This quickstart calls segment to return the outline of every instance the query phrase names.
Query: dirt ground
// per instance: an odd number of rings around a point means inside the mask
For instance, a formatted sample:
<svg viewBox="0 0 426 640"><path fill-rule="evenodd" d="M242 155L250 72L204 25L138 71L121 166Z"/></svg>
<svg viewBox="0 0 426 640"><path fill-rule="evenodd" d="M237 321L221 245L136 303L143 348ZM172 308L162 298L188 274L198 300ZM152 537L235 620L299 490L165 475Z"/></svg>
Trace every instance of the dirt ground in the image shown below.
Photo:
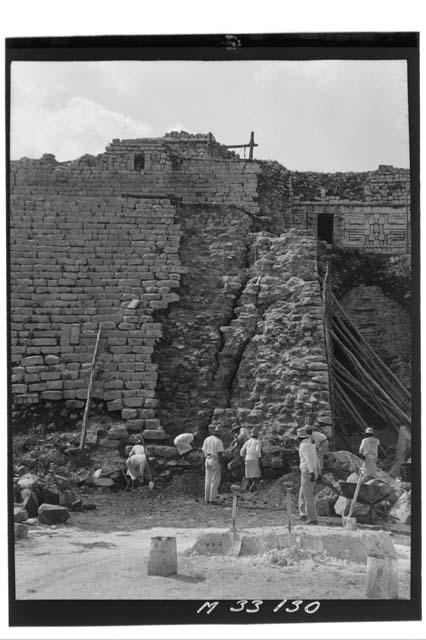
<svg viewBox="0 0 426 640"><path fill-rule="evenodd" d="M234 558L220 555L202 556L189 551L202 530L228 529L231 518L231 496L226 496L221 506L206 506L196 497L169 495L162 490L142 487L132 492L112 493L108 490L99 490L85 494L85 501L96 503L96 510L72 514L69 523L52 527L35 525L30 528L29 538L16 542L16 594L18 599L241 599L241 580L244 579L244 597L250 599L279 599L287 597L303 599L365 599L366 569L364 565L328 558L303 558L292 566L283 566L278 557L272 553ZM146 575L150 538L157 535L169 535L177 537L178 553L178 575L165 578ZM256 498L239 500L238 527L245 530L261 526L286 526L286 513L281 509L259 504ZM395 544L398 554L401 598L409 598L410 546L406 544ZM342 526L338 518L321 519L322 524Z"/></svg>

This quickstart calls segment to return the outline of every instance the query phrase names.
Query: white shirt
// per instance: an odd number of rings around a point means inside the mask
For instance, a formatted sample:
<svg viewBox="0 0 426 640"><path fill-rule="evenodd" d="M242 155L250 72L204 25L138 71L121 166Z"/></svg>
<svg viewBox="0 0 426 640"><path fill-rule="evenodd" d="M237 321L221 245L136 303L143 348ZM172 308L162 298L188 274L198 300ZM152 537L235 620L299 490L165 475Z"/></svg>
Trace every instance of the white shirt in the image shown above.
<svg viewBox="0 0 426 640"><path fill-rule="evenodd" d="M378 456L378 449L380 442L376 437L370 436L372 437L367 437L362 440L359 451L360 454L370 457L371 456L377 458Z"/></svg>
<svg viewBox="0 0 426 640"><path fill-rule="evenodd" d="M145 448L144 446L140 444L136 444L131 450L129 454L129 458L130 457L134 455L146 455Z"/></svg>
<svg viewBox="0 0 426 640"><path fill-rule="evenodd" d="M261 457L261 443L257 439L251 438L246 441L240 451L241 457L245 457L245 460L256 460Z"/></svg>
<svg viewBox="0 0 426 640"><path fill-rule="evenodd" d="M318 460L316 449L314 444L308 439L303 439L299 446L300 468L302 470L308 469L309 473L316 473L317 470Z"/></svg>
<svg viewBox="0 0 426 640"><path fill-rule="evenodd" d="M205 457L211 455L217 457L219 452L223 452L224 450L223 442L215 435L210 435L212 436L207 437L204 442L202 448L203 453Z"/></svg>
<svg viewBox="0 0 426 640"><path fill-rule="evenodd" d="M318 431L313 431L310 435L310 437L313 442L317 448L324 442L327 438L324 434Z"/></svg>
<svg viewBox="0 0 426 640"><path fill-rule="evenodd" d="M177 436L174 440L174 446L178 449L179 453L183 453L189 451L194 440L194 435L191 433L182 433Z"/></svg>

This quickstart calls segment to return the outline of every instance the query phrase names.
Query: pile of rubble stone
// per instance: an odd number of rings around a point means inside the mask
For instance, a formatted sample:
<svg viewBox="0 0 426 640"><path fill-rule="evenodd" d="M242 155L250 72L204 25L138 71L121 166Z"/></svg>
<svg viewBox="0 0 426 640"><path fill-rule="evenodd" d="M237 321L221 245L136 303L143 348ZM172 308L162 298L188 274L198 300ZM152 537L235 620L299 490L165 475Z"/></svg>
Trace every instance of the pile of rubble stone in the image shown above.
<svg viewBox="0 0 426 640"><path fill-rule="evenodd" d="M125 423L115 424L92 425L88 433L86 447L82 452L78 447L80 432L33 434L26 436L16 436L14 440L14 480L16 536L25 535L25 523L37 520L45 525L68 521L71 512L95 508L93 504L85 504L80 495L92 489L124 490L128 485L125 462L131 448L141 434L129 432ZM253 496L254 502L285 509L286 487L291 486L296 497L299 478L296 444L281 436L281 441L269 438L262 439L263 457L263 480L258 491ZM350 501L342 495L340 482L357 482L362 460L350 452L338 451L325 454L323 481L315 485L316 502L319 516L346 516ZM169 440L161 444L147 440L145 442L147 448L150 471L157 486L168 485L173 481L180 487L197 485L197 494L201 489L195 479L199 477L202 482L203 456L197 449L181 457ZM384 499L375 507L377 519L409 524L411 516L411 483L403 482L380 470L374 484L383 488ZM368 506L357 503L353 514L360 523L367 520ZM222 490L227 487L223 477Z"/></svg>
<svg viewBox="0 0 426 640"><path fill-rule="evenodd" d="M336 515L340 516L347 515L351 500L342 495L341 486L342 481L353 483L357 483L362 463L358 457L348 451L340 451L327 454L324 460L324 471L323 478L328 486L317 485L316 501L318 516ZM367 480L366 484L374 484L378 495L383 494L383 499L378 501L374 508L376 520L411 524L411 483L402 481L379 469L376 478L372 480ZM369 510L368 505L356 502L352 515L361 523L367 522Z"/></svg>

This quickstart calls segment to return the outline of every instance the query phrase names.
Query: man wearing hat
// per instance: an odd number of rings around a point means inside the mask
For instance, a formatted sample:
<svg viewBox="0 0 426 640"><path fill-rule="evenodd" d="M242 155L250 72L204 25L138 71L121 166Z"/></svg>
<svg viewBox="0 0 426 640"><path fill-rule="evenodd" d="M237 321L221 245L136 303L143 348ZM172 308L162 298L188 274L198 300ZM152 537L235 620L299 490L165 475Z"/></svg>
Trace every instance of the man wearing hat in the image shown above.
<svg viewBox="0 0 426 640"><path fill-rule="evenodd" d="M299 493L299 510L300 520L305 521L309 524L318 524L317 514L313 491L313 484L318 474L318 460L315 445L310 438L305 428L299 428L297 431L297 436L299 440L299 451L301 478L301 483Z"/></svg>
<svg viewBox="0 0 426 640"><path fill-rule="evenodd" d="M328 440L326 435L319 431L315 430L313 426L309 425L306 425L305 428L308 435L314 444L317 452L318 464L317 475L321 476L322 471L324 454L328 451Z"/></svg>
<svg viewBox="0 0 426 640"><path fill-rule="evenodd" d="M369 427L365 431L365 438L362 440L359 451L360 455L363 459L363 464L362 469L367 477L375 478L377 474L377 468L378 450L380 442L378 438L375 437L373 428Z"/></svg>
<svg viewBox="0 0 426 640"><path fill-rule="evenodd" d="M217 504L217 494L221 479L221 474L222 456L224 449L223 443L221 439L221 431L219 427L210 429L211 435L206 438L203 443L202 450L205 460L205 500L207 504Z"/></svg>
<svg viewBox="0 0 426 640"><path fill-rule="evenodd" d="M261 451L261 444L257 438L257 433L255 429L252 429L250 433L250 437L244 444L241 449L240 454L245 461L245 476L249 483L250 492L254 490L257 479L261 477L260 460L262 454Z"/></svg>

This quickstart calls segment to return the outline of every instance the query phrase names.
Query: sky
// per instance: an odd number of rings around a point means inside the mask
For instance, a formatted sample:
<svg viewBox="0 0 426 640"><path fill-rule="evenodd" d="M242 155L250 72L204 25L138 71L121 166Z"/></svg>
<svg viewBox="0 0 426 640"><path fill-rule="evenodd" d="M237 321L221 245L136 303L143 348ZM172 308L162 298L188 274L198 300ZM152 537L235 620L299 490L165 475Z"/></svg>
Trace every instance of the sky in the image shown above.
<svg viewBox="0 0 426 640"><path fill-rule="evenodd" d="M157 137L171 130L183 130L193 133L212 132L217 140L225 144L247 143L252 130L259 145L254 157L278 161L291 170L334 171L363 171L375 169L380 163L409 168L408 114L406 61L374 61L320 60L315 61L151 61L12 62L11 79L11 158L29 157L36 158L46 153L53 153L59 161L72 160L86 153L101 154L112 138Z"/></svg>

